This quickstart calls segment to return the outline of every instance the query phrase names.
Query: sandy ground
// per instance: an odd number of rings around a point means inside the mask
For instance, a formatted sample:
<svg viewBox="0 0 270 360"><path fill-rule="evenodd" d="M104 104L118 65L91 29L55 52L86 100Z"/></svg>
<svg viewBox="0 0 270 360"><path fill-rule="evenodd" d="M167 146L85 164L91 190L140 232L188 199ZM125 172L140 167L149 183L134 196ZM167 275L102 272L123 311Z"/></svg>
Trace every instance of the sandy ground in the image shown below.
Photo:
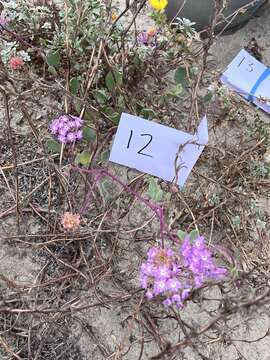
<svg viewBox="0 0 270 360"><path fill-rule="evenodd" d="M220 70L224 69L226 66L241 49L249 44L252 38L255 38L262 49L263 61L266 65L270 66L270 10L266 9L260 17L254 18L246 25L235 33L218 38L212 48L211 52ZM268 336L258 343L254 343L242 342L247 340L250 341L260 338L265 334L270 325L269 317L266 315L261 317L255 318L249 330L244 327L240 327L236 333L236 337L240 340L233 343L228 343L206 346L207 349L205 354L211 359L234 360L270 360L270 339ZM86 315L90 323L95 325L98 335L105 331L106 341L113 347L120 344L126 344L127 336L118 325L123 316L115 309L104 309L99 313L91 312ZM184 318L188 319L192 318L199 323L206 319L201 319L199 311L194 305L189 305L183 314ZM152 22L146 14L139 16L136 24L138 30L144 30L151 26ZM133 360L138 359L139 347L136 343L131 345L131 351L122 359ZM82 337L79 342L85 354L89 353L88 339ZM156 353L157 349L149 345L142 358L143 360L147 360L148 356ZM201 358L191 350L186 353L186 359L191 360L198 360ZM262 206L270 211L270 199L262 199ZM265 121L269 123L269 115L259 112ZM86 360L95 359L100 359L95 355L86 355ZM136 329L131 329L130 333L137 336ZM236 318L230 323L233 329ZM217 354L214 355L213 349Z"/></svg>
<svg viewBox="0 0 270 360"><path fill-rule="evenodd" d="M94 308L78 316L79 320L73 325L74 336L79 336L78 343L81 353L80 360L101 360L109 358L107 353L98 347L97 343L104 343L104 349L123 353L130 348L127 356L123 355L114 359L137 360L140 352L140 334L133 322L129 322L126 318L127 314L120 308L107 306L98 311ZM265 317L255 318L248 332L245 328L240 328L237 332L239 341L232 343L206 345L206 354L210 359L239 360L270 360L270 341L269 336L257 343L242 342L246 340L254 340L263 336L269 327L269 317ZM218 39L211 50L220 70L224 69L230 60L236 55L238 51L249 43L251 38L255 38L262 49L263 62L270 67L270 13L269 8L259 17L253 19L244 27L233 34ZM18 248L18 251L14 252L13 248L6 245L0 248L0 273L12 278L18 283L33 282L38 274L40 266L31 255ZM188 319L193 318L196 323L202 321L198 308L191 303L183 313L183 317ZM150 343L145 345L145 350L141 360L147 360L149 356L159 352L157 348ZM146 15L138 18L138 29L144 29L152 24ZM14 224L5 219L0 226L2 233L10 233ZM192 360L200 359L191 349L186 355L185 359ZM79 337L82 322L89 332ZM270 208L268 199L262 199L263 206ZM103 283L104 290L109 291L110 284ZM260 113L268 122L270 116ZM213 345L219 355L213 355ZM164 329L164 333L172 326L168 322L168 328ZM38 230L33 228L29 230L33 233ZM0 277L0 285L5 285ZM232 321L232 328L235 323ZM63 360L68 359L63 356Z"/></svg>

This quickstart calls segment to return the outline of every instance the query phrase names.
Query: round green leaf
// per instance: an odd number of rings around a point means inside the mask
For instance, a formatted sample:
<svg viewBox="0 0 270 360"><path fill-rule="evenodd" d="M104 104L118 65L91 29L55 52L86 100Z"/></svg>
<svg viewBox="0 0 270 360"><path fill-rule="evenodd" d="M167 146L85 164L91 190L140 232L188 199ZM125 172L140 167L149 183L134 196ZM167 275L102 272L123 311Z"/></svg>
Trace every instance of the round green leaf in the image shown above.
<svg viewBox="0 0 270 360"><path fill-rule="evenodd" d="M96 140L96 131L93 129L88 127L84 127L83 130L83 138L90 142L92 142Z"/></svg>
<svg viewBox="0 0 270 360"><path fill-rule="evenodd" d="M48 139L46 143L48 151L54 154L62 152L61 151L61 147L60 143L59 143L56 141L52 139Z"/></svg>
<svg viewBox="0 0 270 360"><path fill-rule="evenodd" d="M94 96L96 100L99 104L105 104L108 100L109 97L105 90L95 90L94 92Z"/></svg>
<svg viewBox="0 0 270 360"><path fill-rule="evenodd" d="M148 189L148 195L152 200L157 201L157 202L162 200L163 194L163 192L159 185L158 185L156 180L152 179L150 179Z"/></svg>
<svg viewBox="0 0 270 360"><path fill-rule="evenodd" d="M115 70L114 69L112 73L112 71L108 72L105 78L105 82L106 86L110 92L111 91L115 88L116 85L121 86L122 84L122 75L119 71Z"/></svg>
<svg viewBox="0 0 270 360"><path fill-rule="evenodd" d="M195 229L193 230L189 233L189 235L191 239L191 240L195 240L199 235L199 232Z"/></svg>
<svg viewBox="0 0 270 360"><path fill-rule="evenodd" d="M70 90L73 95L76 95L80 87L80 82L78 78L75 77L71 79L70 82Z"/></svg>
<svg viewBox="0 0 270 360"><path fill-rule="evenodd" d="M55 76L57 75L57 71L56 71L55 67L51 66L48 66L48 72Z"/></svg>
<svg viewBox="0 0 270 360"><path fill-rule="evenodd" d="M183 88L181 84L179 82L175 87L175 88L171 90L166 94L173 97L178 97L182 94L183 90Z"/></svg>
<svg viewBox="0 0 270 360"><path fill-rule="evenodd" d="M60 59L61 61L60 54L58 51L54 51L56 52L51 52L47 55L46 60L48 65L54 67L56 67L60 65Z"/></svg>
<svg viewBox="0 0 270 360"><path fill-rule="evenodd" d="M84 166L84 167L88 167L90 163L91 159L91 154L88 150L84 150L84 151L77 155L76 158L75 162Z"/></svg>
<svg viewBox="0 0 270 360"><path fill-rule="evenodd" d="M181 230L178 230L177 235L178 236L180 240L184 240L186 238L187 234L187 233Z"/></svg>

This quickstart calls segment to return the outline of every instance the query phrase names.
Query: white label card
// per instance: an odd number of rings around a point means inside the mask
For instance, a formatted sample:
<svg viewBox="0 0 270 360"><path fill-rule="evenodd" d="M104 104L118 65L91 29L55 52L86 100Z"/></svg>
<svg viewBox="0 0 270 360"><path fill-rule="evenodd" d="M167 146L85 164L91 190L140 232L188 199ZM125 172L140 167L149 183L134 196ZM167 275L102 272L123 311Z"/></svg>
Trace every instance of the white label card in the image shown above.
<svg viewBox="0 0 270 360"><path fill-rule="evenodd" d="M222 75L220 79L223 83L228 85L232 89L239 93L249 101L251 101L266 112L270 113L270 68L268 68L263 64L257 60L245 50L241 50L228 66L224 73Z"/></svg>
<svg viewBox="0 0 270 360"><path fill-rule="evenodd" d="M122 113L111 151L109 160L113 162L133 168L145 173L150 174L171 182L175 181L182 188L188 176L208 141L208 135L207 120L206 115L201 121L196 134L194 135L135 116L126 113Z"/></svg>

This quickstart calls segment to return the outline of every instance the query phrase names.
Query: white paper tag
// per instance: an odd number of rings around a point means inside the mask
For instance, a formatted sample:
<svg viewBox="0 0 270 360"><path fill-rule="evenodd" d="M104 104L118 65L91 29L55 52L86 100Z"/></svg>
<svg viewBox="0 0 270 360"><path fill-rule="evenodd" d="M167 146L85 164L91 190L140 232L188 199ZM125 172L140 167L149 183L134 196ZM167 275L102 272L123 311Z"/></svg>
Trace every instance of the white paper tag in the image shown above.
<svg viewBox="0 0 270 360"><path fill-rule="evenodd" d="M206 115L202 120L195 135L190 134L135 116L126 113L122 113L120 121L113 144L109 160L116 163L127 166L158 177L171 182L176 181L179 186L183 186L188 176L208 141L208 135L207 120Z"/></svg>
<svg viewBox="0 0 270 360"><path fill-rule="evenodd" d="M270 69L256 59L245 50L241 50L228 66L220 79L224 83L250 101L270 114Z"/></svg>

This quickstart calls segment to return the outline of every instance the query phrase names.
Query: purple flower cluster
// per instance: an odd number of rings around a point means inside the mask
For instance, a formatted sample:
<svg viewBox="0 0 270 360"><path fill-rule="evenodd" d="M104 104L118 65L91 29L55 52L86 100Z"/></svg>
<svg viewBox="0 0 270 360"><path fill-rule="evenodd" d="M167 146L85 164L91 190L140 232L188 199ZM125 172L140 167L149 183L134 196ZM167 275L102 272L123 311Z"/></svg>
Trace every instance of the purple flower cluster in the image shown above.
<svg viewBox="0 0 270 360"><path fill-rule="evenodd" d="M152 47L156 46L157 39L156 38L156 34L152 34L148 32L145 30L144 30L138 34L137 39L138 43L141 45L148 46L152 46Z"/></svg>
<svg viewBox="0 0 270 360"><path fill-rule="evenodd" d="M147 261L141 265L140 273L141 281L141 285L146 291L146 298L151 299L161 294L166 299L162 302L166 306L176 305L181 308L184 302L193 289L199 288L206 279L216 279L226 275L226 269L218 267L214 264L210 250L206 248L203 237L200 236L192 243L188 236L180 247L175 252L171 249L163 249L159 247L150 248L147 254Z"/></svg>
<svg viewBox="0 0 270 360"><path fill-rule="evenodd" d="M194 278L194 284L195 288L199 287L203 284L204 280L208 278L215 279L219 278L225 275L226 269L219 267L215 265L212 258L212 254L209 249L205 245L203 236L198 236L192 245L188 237L184 240L181 251L184 261L184 266L193 274Z"/></svg>
<svg viewBox="0 0 270 360"><path fill-rule="evenodd" d="M72 143L78 140L81 140L83 136L83 131L82 133L81 127L84 121L80 118L72 115L63 115L51 122L50 129L51 133L55 135L60 143Z"/></svg>
<svg viewBox="0 0 270 360"><path fill-rule="evenodd" d="M137 39L140 44L148 46L146 45L148 45L149 37L146 31L142 31L138 36Z"/></svg>

